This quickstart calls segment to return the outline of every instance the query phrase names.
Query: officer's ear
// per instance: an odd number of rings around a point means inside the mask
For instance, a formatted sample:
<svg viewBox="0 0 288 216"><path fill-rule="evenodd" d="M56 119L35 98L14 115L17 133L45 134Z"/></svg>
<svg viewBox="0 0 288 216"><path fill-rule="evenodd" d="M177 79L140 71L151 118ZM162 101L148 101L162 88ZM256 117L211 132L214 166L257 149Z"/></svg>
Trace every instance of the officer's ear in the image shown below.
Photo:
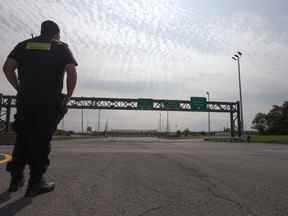
<svg viewBox="0 0 288 216"><path fill-rule="evenodd" d="M60 40L60 32L56 33L53 38L53 39L58 40Z"/></svg>

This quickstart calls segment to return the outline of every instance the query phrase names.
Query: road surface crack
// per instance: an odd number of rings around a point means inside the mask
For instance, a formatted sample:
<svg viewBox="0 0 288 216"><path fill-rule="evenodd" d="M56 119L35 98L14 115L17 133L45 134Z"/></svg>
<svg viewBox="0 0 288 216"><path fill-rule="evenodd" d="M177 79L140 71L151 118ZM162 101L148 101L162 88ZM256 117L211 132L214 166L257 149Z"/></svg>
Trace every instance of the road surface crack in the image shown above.
<svg viewBox="0 0 288 216"><path fill-rule="evenodd" d="M103 167L105 168L102 168L99 172L98 176L100 176L104 178L106 178L106 177L105 173L111 168L113 163L114 163L114 158L113 158Z"/></svg>
<svg viewBox="0 0 288 216"><path fill-rule="evenodd" d="M150 208L137 215L138 216L143 216L147 214L153 212L151 211L156 211L162 208L162 206L160 206L156 207Z"/></svg>
<svg viewBox="0 0 288 216"><path fill-rule="evenodd" d="M230 203L234 205L241 213L241 215L246 216L257 216L250 208L239 201L237 201L231 198L227 195L222 194L216 189L220 187L215 183L211 180L213 179L218 182L220 182L218 180L201 172L195 168L186 166L181 162L176 159L169 158L163 155L158 155L161 157L174 162L183 170L187 170L189 174L203 182L206 183L208 191L213 197L217 198Z"/></svg>

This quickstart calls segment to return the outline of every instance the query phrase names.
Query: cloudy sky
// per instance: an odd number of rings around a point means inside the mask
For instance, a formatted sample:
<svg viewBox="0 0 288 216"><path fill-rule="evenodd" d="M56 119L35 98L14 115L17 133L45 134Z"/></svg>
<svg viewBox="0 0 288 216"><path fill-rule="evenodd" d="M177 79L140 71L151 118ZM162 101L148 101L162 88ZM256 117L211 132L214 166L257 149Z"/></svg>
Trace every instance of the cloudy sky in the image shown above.
<svg viewBox="0 0 288 216"><path fill-rule="evenodd" d="M287 82L288 30L288 2L284 0L200 0L72 0L0 0L0 64L3 64L9 51L20 41L29 38L31 33L38 35L42 20L51 19L56 21L61 29L61 39L68 43L79 63L78 72L80 79L74 96L117 97L179 99L187 100L192 96L206 96L206 91L210 92L211 100L222 101L234 101L239 100L237 67L230 57L239 50L244 54L241 59L245 128L249 129L256 112L268 112L273 104L282 104L287 98L288 87ZM109 121L109 128L130 128L157 129L159 125L159 112L150 112L101 111L102 128L105 121ZM169 112L170 128L189 128L193 130L207 130L207 113L181 113ZM80 111L70 111L65 120L65 129L80 130ZM216 130L226 128L229 121L228 115L212 113L212 128ZM85 111L85 125L97 126L97 111ZM0 72L0 92L7 94L15 93Z"/></svg>

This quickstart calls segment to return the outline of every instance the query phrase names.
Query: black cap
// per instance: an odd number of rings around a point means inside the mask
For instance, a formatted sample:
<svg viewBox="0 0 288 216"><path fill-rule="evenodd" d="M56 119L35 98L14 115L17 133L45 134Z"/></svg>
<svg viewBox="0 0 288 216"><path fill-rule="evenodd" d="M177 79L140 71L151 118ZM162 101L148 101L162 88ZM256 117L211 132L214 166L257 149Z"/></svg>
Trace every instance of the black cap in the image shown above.
<svg viewBox="0 0 288 216"><path fill-rule="evenodd" d="M60 32L59 26L53 21L49 20L45 20L47 21L42 22L41 27L41 35L45 36L49 36L49 37L53 36L58 33Z"/></svg>

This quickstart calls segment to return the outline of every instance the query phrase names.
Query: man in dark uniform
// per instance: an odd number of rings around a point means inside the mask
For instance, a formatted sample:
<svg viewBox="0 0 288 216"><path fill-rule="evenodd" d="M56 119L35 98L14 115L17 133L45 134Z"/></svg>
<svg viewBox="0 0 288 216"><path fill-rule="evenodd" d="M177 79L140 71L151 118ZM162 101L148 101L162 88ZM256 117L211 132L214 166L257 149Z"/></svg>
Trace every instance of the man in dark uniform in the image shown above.
<svg viewBox="0 0 288 216"><path fill-rule="evenodd" d="M68 47L68 45L60 41L60 30L57 24L53 21L47 20L41 24L41 32L40 36L20 42L12 51L9 55L3 67L6 78L17 91L17 110L13 127L17 135L12 157L12 161L7 164L7 171L11 173L11 181L8 191L14 192L24 185L24 177L23 172L26 164L30 166L30 178L25 196L30 197L51 191L55 188L54 182L47 182L43 176L49 165L50 142L57 125L67 110L66 105L73 93L76 84L77 76L76 69L77 63ZM64 72L67 71L67 95L61 94L63 87Z"/></svg>

